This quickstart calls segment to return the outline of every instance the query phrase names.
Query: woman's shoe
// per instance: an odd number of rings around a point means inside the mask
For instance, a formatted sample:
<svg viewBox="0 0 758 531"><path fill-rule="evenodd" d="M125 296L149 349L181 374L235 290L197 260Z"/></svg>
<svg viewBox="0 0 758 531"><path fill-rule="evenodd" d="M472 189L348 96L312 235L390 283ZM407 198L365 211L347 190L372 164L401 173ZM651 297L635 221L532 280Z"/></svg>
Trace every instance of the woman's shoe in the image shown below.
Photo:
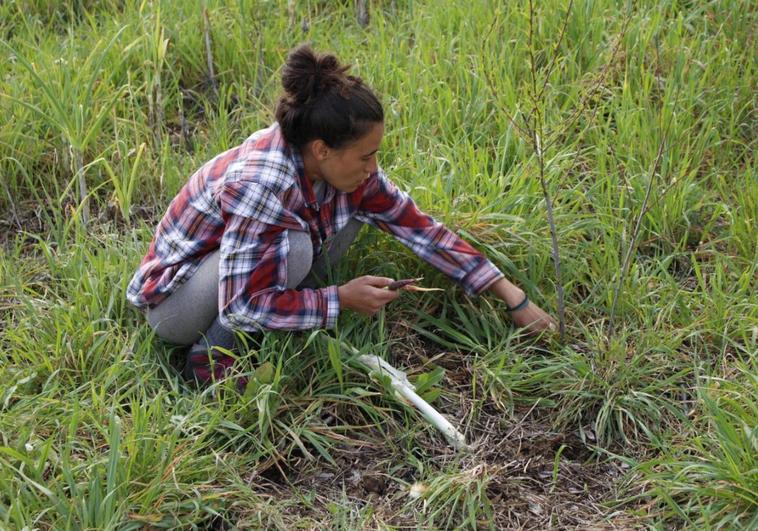
<svg viewBox="0 0 758 531"><path fill-rule="evenodd" d="M233 374L234 358L214 348L208 348L203 342L198 342L189 349L186 358L186 363L183 372L183 376L188 382L196 384L199 387L205 387L211 384L225 379ZM237 388L243 392L247 384L247 378L239 376L236 380Z"/></svg>

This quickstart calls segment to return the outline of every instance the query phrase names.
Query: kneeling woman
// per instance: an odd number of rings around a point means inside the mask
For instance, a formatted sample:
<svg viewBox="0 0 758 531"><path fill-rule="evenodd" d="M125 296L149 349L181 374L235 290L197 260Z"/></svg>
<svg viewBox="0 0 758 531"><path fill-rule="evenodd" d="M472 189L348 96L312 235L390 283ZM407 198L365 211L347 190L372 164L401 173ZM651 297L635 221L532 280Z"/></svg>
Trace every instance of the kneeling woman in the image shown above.
<svg viewBox="0 0 758 531"><path fill-rule="evenodd" d="M399 292L384 289L393 279L363 275L339 286L319 287L318 279L341 257L364 223L393 234L413 252L462 285L470 295L488 290L505 302L515 323L533 333L555 326L554 319L528 300L523 291L508 281L496 267L469 244L417 208L412 199L393 184L378 165L377 157L384 131L384 113L378 98L360 78L350 75L332 54L317 54L305 44L291 51L281 77L285 93L277 104L275 123L201 166L174 199L159 224L148 252L128 286L128 301L146 311L148 322L162 340L191 346L184 375L203 383L223 377L234 361L212 347L234 348L234 331L291 330L334 327L339 313L345 309L371 315L399 296Z"/></svg>

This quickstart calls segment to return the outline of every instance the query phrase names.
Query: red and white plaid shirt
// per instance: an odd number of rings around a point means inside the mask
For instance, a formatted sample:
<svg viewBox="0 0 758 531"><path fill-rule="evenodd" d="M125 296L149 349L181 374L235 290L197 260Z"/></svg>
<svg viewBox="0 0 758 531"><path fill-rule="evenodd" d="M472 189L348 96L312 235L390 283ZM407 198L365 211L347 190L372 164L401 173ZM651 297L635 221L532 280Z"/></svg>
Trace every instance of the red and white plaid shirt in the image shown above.
<svg viewBox="0 0 758 531"><path fill-rule="evenodd" d="M311 236L315 257L320 254L324 241L343 229L352 217L391 233L416 254L462 285L469 294L478 294L504 275L491 263L470 245L419 209L408 195L397 188L379 168L355 192L343 193L326 184L323 200L319 205L310 182L304 175L302 159L298 151L289 147L276 124L253 134L240 145L219 155L202 166L175 197L158 226L148 251L128 286L127 299L140 309L158 305L192 275L206 256L220 248L219 283L219 309L222 326L237 330L330 328L334 326L340 310L337 286L314 289L287 289L288 230L307 231Z"/></svg>

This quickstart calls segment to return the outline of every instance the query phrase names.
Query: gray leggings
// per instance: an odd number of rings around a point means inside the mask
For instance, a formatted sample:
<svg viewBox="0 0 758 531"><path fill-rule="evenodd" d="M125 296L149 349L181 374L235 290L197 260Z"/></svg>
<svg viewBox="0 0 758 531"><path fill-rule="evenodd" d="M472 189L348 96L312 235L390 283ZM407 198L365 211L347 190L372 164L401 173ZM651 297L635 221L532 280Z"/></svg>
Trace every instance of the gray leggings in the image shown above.
<svg viewBox="0 0 758 531"><path fill-rule="evenodd" d="M219 313L218 300L219 268L220 252L216 251L208 256L188 280L158 306L148 310L146 316L149 324L161 339L181 345L192 345L204 336L212 324L216 329L220 326L217 319ZM324 250L314 264L312 242L307 232L288 231L289 252L287 262L287 288L314 288L326 277L330 266L337 263L354 240L363 224L359 220L352 219L331 241L326 243Z"/></svg>

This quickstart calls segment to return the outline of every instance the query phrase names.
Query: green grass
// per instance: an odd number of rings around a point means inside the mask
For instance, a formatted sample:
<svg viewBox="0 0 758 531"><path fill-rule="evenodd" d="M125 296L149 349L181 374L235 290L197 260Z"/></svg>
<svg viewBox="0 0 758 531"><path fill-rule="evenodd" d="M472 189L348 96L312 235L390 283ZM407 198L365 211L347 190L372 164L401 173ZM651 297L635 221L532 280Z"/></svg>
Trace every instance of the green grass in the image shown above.
<svg viewBox="0 0 758 531"><path fill-rule="evenodd" d="M369 27L359 27L352 2L297 1L293 26L284 1L115 2L27 0L0 4L0 284L0 528L89 529L248 527L458 527L643 525L654 528L747 529L758 524L756 354L758 350L758 203L755 9L745 0L640 2L578 1L558 0L537 3L531 23L529 2L373 2ZM272 122L281 66L289 48L302 41L336 52L381 94L388 119L380 163L425 209L472 241L539 304L557 313L558 296L544 192L552 199L568 334L563 341L526 339L512 328L497 300L471 300L387 236L366 230L335 275L424 276L427 284L451 288L441 295L408 294L373 320L344 313L335 332L268 334L240 353L242 370L257 377L245 397L223 382L203 392L188 389L177 374L173 349L153 337L143 317L125 302L124 291L167 204L199 165ZM378 353L409 372L441 409L482 445L470 456L450 455L441 437L353 360L356 353ZM217 93L208 78L202 7L208 7ZM537 109L542 153L520 130ZM364 487L357 472L387 479L379 495ZM591 476L615 467L625 472L596 483ZM407 496L413 482L427 487L419 500Z"/></svg>

